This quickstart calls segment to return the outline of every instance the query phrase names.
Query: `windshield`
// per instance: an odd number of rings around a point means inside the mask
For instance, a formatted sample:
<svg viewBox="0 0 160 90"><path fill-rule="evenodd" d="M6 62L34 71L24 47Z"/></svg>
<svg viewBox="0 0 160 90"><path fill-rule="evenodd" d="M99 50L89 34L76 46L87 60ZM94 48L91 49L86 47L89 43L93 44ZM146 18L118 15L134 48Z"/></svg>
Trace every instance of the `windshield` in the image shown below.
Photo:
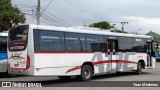
<svg viewBox="0 0 160 90"><path fill-rule="evenodd" d="M28 34L28 26L24 25L26 26L20 26L12 28L9 32L9 49L12 50L21 50L25 49L26 45L27 45L27 41L28 37L27 38Z"/></svg>

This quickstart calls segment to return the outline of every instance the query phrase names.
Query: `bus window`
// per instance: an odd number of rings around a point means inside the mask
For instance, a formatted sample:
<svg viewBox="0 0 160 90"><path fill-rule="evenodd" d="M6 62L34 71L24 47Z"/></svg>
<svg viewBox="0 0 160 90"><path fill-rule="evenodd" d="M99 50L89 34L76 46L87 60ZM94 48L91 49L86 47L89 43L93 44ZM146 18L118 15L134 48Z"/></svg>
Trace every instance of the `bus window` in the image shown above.
<svg viewBox="0 0 160 90"><path fill-rule="evenodd" d="M63 52L65 51L64 40L64 33L62 32L46 31L44 30L36 30L35 28L34 33L34 44L35 52Z"/></svg>
<svg viewBox="0 0 160 90"><path fill-rule="evenodd" d="M83 52L81 51L86 51L86 46L85 39L85 35L83 34L70 33L66 33L65 35L65 39L66 45L65 44L66 48L66 51L72 52L74 51Z"/></svg>
<svg viewBox="0 0 160 90"><path fill-rule="evenodd" d="M9 50L24 50L27 45L27 41L28 31L28 26L20 26L18 27L12 28L9 33Z"/></svg>
<svg viewBox="0 0 160 90"><path fill-rule="evenodd" d="M105 52L107 49L107 45L105 41L107 40L104 40L103 36L97 35L86 35L87 49L87 51L98 52Z"/></svg>

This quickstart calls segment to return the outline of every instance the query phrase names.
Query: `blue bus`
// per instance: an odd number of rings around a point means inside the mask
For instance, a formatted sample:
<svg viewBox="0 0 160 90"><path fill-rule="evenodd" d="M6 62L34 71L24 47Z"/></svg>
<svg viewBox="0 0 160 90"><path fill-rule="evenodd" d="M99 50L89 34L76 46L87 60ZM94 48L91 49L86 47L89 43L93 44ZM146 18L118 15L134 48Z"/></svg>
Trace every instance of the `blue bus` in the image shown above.
<svg viewBox="0 0 160 90"><path fill-rule="evenodd" d="M7 74L7 43L8 33L0 33L0 73L3 74L1 73L6 74Z"/></svg>

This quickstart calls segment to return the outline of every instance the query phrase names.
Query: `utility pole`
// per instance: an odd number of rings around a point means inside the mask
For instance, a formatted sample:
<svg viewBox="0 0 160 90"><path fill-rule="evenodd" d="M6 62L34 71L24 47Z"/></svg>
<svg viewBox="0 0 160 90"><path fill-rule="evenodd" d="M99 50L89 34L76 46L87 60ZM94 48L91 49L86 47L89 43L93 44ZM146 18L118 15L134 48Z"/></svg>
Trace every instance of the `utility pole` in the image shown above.
<svg viewBox="0 0 160 90"><path fill-rule="evenodd" d="M36 17L37 21L37 25L40 25L40 0L38 0L37 11L37 19Z"/></svg>
<svg viewBox="0 0 160 90"><path fill-rule="evenodd" d="M128 24L128 22L120 22L122 25L122 34L124 31L124 24Z"/></svg>

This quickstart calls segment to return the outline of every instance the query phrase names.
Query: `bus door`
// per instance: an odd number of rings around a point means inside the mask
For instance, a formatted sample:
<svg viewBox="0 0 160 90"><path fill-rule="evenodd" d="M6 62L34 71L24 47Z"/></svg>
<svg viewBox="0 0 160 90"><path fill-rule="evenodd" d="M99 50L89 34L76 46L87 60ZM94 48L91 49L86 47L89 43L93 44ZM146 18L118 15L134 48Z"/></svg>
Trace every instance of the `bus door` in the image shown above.
<svg viewBox="0 0 160 90"><path fill-rule="evenodd" d="M118 41L113 39L108 39L108 54L109 58L107 59L111 60L111 70L118 70L117 66L118 68L117 63L116 57L118 49Z"/></svg>
<svg viewBox="0 0 160 90"><path fill-rule="evenodd" d="M152 51L153 46L152 48L152 42L147 42L146 48L147 56L147 67L152 67L152 57L153 49Z"/></svg>

